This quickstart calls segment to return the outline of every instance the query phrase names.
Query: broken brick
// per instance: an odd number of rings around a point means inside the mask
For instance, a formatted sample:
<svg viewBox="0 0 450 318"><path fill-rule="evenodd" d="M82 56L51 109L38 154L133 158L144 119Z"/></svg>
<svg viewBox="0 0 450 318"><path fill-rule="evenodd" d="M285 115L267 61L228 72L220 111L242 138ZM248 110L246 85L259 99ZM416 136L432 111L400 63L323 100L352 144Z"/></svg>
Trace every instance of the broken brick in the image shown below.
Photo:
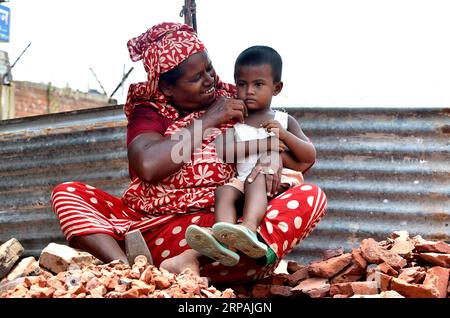
<svg viewBox="0 0 450 318"><path fill-rule="evenodd" d="M271 296L271 292L270 291L272 286L270 285L257 284L253 287L252 292L252 296L255 298L268 298Z"/></svg>
<svg viewBox="0 0 450 318"><path fill-rule="evenodd" d="M408 283L415 283L419 284L422 283L426 275L425 268L418 266L414 266L416 267L403 268L398 276L398 278L403 280Z"/></svg>
<svg viewBox="0 0 450 318"><path fill-rule="evenodd" d="M410 298L438 298L438 291L434 288L429 286L425 286L421 284L411 284L397 278L392 278L390 286L391 290L395 290L396 291L405 297Z"/></svg>
<svg viewBox="0 0 450 318"><path fill-rule="evenodd" d="M361 251L364 258L371 263L379 264L383 262L383 261L387 263L394 268L398 269L406 266L407 262L406 260L397 254L390 251L382 248L374 239L368 238L370 239L364 239L361 244Z"/></svg>
<svg viewBox="0 0 450 318"><path fill-rule="evenodd" d="M390 250L390 252L395 253L401 256L405 256L411 253L415 248L415 247L413 243L409 241L396 241Z"/></svg>
<svg viewBox="0 0 450 318"><path fill-rule="evenodd" d="M308 273L312 276L327 278L331 278L332 277L339 272L348 265L349 265L352 259L352 255L349 253L336 257L323 261L312 264L309 266Z"/></svg>
<svg viewBox="0 0 450 318"><path fill-rule="evenodd" d="M294 261L288 261L287 264L287 270L289 274L295 273L297 271L305 267L306 266L300 265Z"/></svg>
<svg viewBox="0 0 450 318"><path fill-rule="evenodd" d="M434 265L450 268L450 254L442 254L436 253L430 252L432 253L421 253L416 255L417 258Z"/></svg>
<svg viewBox="0 0 450 318"><path fill-rule="evenodd" d="M273 285L275 286L271 286L270 291L271 294L275 296L290 297L292 294L292 287L288 286L287 286Z"/></svg>
<svg viewBox="0 0 450 318"><path fill-rule="evenodd" d="M308 274L308 267L304 266L306 267L301 268L289 276L288 277L288 281L289 285L294 286L298 285L299 281L303 280L309 277Z"/></svg>
<svg viewBox="0 0 450 318"><path fill-rule="evenodd" d="M0 246L0 280L7 275L15 264L18 261L24 250L23 246L20 243L17 239L13 238Z"/></svg>
<svg viewBox="0 0 450 318"><path fill-rule="evenodd" d="M308 278L300 283L298 286L294 287L291 291L294 293L299 291L310 296L310 297L315 298L325 297L328 293L330 289L330 285L328 279L324 278Z"/></svg>
<svg viewBox="0 0 450 318"><path fill-rule="evenodd" d="M439 298L447 298L447 290L449 278L450 269L437 266L431 268L426 272L426 276L423 285L428 286L434 288L437 292Z"/></svg>
<svg viewBox="0 0 450 318"><path fill-rule="evenodd" d="M416 251L423 252L433 252L437 253L450 254L450 245L442 241L437 241L439 242L424 242L420 244L415 244Z"/></svg>
<svg viewBox="0 0 450 318"><path fill-rule="evenodd" d="M324 251L323 252L323 260L327 260L331 258L339 256L343 254L344 254L344 249L341 247L333 249L328 249Z"/></svg>
<svg viewBox="0 0 450 318"><path fill-rule="evenodd" d="M334 284L330 286L330 296L333 296L337 294L352 295L356 294L359 295L363 295L378 294L378 286L377 282L373 281L367 282L354 282Z"/></svg>
<svg viewBox="0 0 450 318"><path fill-rule="evenodd" d="M39 265L47 269L56 274L65 271L69 270L69 267L74 266L81 267L81 266L90 264L98 261L95 257L88 253L79 251L65 245L50 243L42 252L39 259Z"/></svg>
<svg viewBox="0 0 450 318"><path fill-rule="evenodd" d="M6 277L6 280L13 280L20 277L31 276L35 276L39 275L40 271L41 271L38 263L35 259L34 257L28 257L23 259L14 266L10 272Z"/></svg>

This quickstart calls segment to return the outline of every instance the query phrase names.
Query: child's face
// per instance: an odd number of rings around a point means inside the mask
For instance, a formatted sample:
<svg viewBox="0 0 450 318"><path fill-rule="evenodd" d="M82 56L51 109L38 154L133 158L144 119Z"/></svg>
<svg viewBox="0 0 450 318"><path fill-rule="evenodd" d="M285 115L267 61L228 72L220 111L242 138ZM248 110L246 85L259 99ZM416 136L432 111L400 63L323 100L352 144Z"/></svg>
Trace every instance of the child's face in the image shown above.
<svg viewBox="0 0 450 318"><path fill-rule="evenodd" d="M267 64L255 66L240 66L237 70L235 79L238 99L243 100L247 106L249 110L261 110L270 107L272 97L278 94L281 90L282 86L282 82L274 83L273 79L271 66Z"/></svg>

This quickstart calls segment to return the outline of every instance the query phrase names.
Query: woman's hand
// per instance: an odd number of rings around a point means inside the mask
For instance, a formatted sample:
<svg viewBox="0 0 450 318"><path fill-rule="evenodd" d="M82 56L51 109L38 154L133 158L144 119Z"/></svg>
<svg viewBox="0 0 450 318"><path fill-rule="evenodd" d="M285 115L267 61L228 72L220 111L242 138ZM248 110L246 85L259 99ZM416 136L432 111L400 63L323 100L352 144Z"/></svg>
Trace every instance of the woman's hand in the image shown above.
<svg viewBox="0 0 450 318"><path fill-rule="evenodd" d="M247 179L249 183L253 182L259 173L265 174L266 180L266 186L267 196L272 197L277 194L280 185L281 177L281 172L283 168L282 160L279 152L272 151L265 154L261 155L257 163Z"/></svg>
<svg viewBox="0 0 450 318"><path fill-rule="evenodd" d="M248 116L248 112L246 106L242 100L227 98L223 97L219 97L207 110L203 116L203 119L208 127L216 127L220 125L228 122L232 119L237 119L240 123L244 122L244 118Z"/></svg>

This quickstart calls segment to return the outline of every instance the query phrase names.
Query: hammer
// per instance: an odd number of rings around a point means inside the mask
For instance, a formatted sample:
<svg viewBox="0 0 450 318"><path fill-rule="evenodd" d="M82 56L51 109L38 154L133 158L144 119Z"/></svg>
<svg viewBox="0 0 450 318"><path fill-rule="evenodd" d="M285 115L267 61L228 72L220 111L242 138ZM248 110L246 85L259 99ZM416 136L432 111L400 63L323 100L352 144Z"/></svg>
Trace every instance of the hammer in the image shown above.
<svg viewBox="0 0 450 318"><path fill-rule="evenodd" d="M140 230L134 230L129 232L125 236L125 249L128 261L129 261L130 265L134 265L134 261L137 256L142 255L146 257L150 265L153 265L153 260L150 251L144 238Z"/></svg>

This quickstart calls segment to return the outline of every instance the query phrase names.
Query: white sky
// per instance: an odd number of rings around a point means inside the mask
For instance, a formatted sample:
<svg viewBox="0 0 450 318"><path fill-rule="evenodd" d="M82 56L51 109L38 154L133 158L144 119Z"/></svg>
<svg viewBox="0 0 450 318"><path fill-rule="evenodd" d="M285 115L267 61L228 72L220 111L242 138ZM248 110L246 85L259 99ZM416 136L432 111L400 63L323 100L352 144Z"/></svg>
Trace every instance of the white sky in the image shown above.
<svg viewBox="0 0 450 318"><path fill-rule="evenodd" d="M446 0L244 0L197 0L198 35L205 43L218 74L224 81L233 82L233 62L241 51L249 46L259 44L272 46L280 53L284 60L283 80L285 85L282 93L272 101L275 106L407 106L450 106L450 1ZM129 83L146 80L142 62L132 63L125 43L157 23L165 21L184 22L179 16L184 0L76 0L11 0L5 5L11 8L11 26L10 43L0 43L0 49L8 52L12 64L30 41L31 46L13 70L13 79L49 83L61 87L68 86L85 92L90 88L102 91L88 67L93 68L109 95L120 82L124 68L136 67L125 84L124 95L120 89L114 97L123 104Z"/></svg>

